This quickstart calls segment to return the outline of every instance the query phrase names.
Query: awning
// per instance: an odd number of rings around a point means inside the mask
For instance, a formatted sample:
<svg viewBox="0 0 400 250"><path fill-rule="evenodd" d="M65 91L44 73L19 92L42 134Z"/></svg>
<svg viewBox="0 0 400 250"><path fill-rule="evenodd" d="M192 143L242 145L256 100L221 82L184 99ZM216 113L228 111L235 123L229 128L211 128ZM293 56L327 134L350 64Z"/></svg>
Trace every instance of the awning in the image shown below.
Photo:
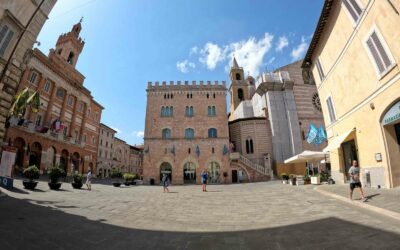
<svg viewBox="0 0 400 250"><path fill-rule="evenodd" d="M344 133L343 133L335 138L331 140L330 141L327 147L323 149L323 152L329 152L335 149L340 148L341 144L346 140L351 133L355 131L355 128L354 128L350 130Z"/></svg>
<svg viewBox="0 0 400 250"><path fill-rule="evenodd" d="M326 159L324 158L328 155L327 154L326 152L312 151L305 151L288 159L284 161L285 164L290 163L303 163L315 161L319 161L322 159Z"/></svg>

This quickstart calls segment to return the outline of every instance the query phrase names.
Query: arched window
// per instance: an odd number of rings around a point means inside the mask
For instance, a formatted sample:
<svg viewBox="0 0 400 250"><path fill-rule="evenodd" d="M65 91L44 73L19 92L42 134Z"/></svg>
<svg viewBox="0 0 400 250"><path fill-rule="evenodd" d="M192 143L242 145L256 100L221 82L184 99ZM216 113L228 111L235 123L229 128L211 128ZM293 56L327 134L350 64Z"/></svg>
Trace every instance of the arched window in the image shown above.
<svg viewBox="0 0 400 250"><path fill-rule="evenodd" d="M167 128L164 128L162 131L162 139L171 139L171 129Z"/></svg>
<svg viewBox="0 0 400 250"><path fill-rule="evenodd" d="M236 80L241 80L241 76L240 73L236 73Z"/></svg>
<svg viewBox="0 0 400 250"><path fill-rule="evenodd" d="M71 51L68 57L67 62L72 65L73 63L74 57L74 53L72 52Z"/></svg>
<svg viewBox="0 0 400 250"><path fill-rule="evenodd" d="M193 106L186 106L185 115L185 116L190 117L194 116L193 115Z"/></svg>
<svg viewBox="0 0 400 250"><path fill-rule="evenodd" d="M208 106L208 116L216 116L216 107L214 106Z"/></svg>
<svg viewBox="0 0 400 250"><path fill-rule="evenodd" d="M246 141L246 153L249 154L253 154L254 152L253 144L253 140L251 138L247 138Z"/></svg>
<svg viewBox="0 0 400 250"><path fill-rule="evenodd" d="M217 138L217 129L213 128L210 128L208 131L208 137L211 138Z"/></svg>
<svg viewBox="0 0 400 250"><path fill-rule="evenodd" d="M170 107L169 116L173 116L173 107L172 106Z"/></svg>
<svg viewBox="0 0 400 250"><path fill-rule="evenodd" d="M185 139L194 139L194 129L190 128L186 128L188 129L185 129Z"/></svg>
<svg viewBox="0 0 400 250"><path fill-rule="evenodd" d="M238 97L239 101L242 101L243 99L243 91L240 87L238 90Z"/></svg>
<svg viewBox="0 0 400 250"><path fill-rule="evenodd" d="M164 111L166 111L164 106L162 106L161 111L161 117L162 117L166 116L166 112Z"/></svg>

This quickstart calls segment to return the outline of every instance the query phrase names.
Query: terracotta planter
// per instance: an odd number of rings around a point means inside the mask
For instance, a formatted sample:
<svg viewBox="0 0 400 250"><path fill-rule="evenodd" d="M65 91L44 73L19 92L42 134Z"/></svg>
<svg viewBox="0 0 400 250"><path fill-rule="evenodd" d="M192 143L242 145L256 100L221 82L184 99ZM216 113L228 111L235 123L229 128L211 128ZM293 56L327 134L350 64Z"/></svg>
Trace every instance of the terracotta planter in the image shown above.
<svg viewBox="0 0 400 250"><path fill-rule="evenodd" d="M25 189L34 190L37 185L38 182L34 181L25 181L24 179L23 184L23 185Z"/></svg>

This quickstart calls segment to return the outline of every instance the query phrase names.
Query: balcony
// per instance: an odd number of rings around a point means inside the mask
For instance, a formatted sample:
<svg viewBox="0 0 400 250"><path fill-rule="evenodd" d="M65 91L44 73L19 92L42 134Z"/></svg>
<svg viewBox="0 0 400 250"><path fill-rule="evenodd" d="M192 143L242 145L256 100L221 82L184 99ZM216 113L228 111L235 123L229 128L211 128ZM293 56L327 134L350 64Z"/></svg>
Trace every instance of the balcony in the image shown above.
<svg viewBox="0 0 400 250"><path fill-rule="evenodd" d="M58 133L46 127L41 126L37 126L31 121L27 121L21 122L21 120L11 118L10 121L10 128L14 128L25 132L30 134L34 134L41 137L55 141L71 144L80 147L84 147L85 143L79 140L72 137L65 136L63 133Z"/></svg>

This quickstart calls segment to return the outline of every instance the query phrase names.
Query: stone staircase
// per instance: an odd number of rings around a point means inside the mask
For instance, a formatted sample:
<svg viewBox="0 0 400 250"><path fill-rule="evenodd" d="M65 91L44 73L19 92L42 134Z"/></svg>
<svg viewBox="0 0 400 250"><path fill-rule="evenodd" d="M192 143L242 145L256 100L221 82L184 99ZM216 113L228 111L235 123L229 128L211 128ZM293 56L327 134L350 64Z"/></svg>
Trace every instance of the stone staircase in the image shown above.
<svg viewBox="0 0 400 250"><path fill-rule="evenodd" d="M230 160L232 161L236 161L241 164L253 170L262 175L264 175L270 177L272 180L273 176L273 173L272 168L267 166L267 167L256 163L245 157L241 154L238 152L234 152L230 153Z"/></svg>

